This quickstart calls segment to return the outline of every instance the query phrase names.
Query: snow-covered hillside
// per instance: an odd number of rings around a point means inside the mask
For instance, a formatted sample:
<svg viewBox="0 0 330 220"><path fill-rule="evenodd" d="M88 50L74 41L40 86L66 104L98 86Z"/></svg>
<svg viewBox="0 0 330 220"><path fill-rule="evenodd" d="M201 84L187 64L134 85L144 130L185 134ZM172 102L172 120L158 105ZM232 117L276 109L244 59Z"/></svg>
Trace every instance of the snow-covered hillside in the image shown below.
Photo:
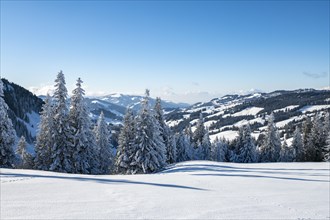
<svg viewBox="0 0 330 220"><path fill-rule="evenodd" d="M122 176L117 175L109 176L74 175L40 171L1 169L1 206L0 219L310 219L329 219L330 215L329 201L330 163L276 163L244 164L222 163L198 161L175 164L159 174Z"/></svg>
<svg viewBox="0 0 330 220"><path fill-rule="evenodd" d="M225 138L232 141L238 134L238 128L244 125L250 124L254 137L257 138L265 132L267 117L274 111L276 125L281 133L288 130L298 123L302 123L307 117L312 117L320 113L323 115L330 110L329 100L330 92L326 90L322 91L321 90L305 89L306 90L283 91L277 91L269 93L258 93L246 95L228 95L203 103L197 103L185 109L177 109L166 113L166 119L167 125L171 127L174 131L179 131L185 129L189 124L194 132L201 113L204 119L204 126L208 128L211 140L212 141L217 138Z"/></svg>

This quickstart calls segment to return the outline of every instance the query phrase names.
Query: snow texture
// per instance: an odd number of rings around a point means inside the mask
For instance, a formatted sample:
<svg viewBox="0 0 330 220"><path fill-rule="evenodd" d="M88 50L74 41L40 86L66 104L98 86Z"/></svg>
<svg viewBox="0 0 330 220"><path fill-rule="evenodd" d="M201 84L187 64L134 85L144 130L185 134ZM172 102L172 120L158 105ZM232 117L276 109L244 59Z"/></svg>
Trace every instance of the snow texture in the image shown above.
<svg viewBox="0 0 330 220"><path fill-rule="evenodd" d="M177 164L158 174L124 176L120 175L104 175L100 176L56 173L43 171L0 169L1 177L1 206L0 219L330 219L329 196L329 163L325 162L317 163L276 163L242 164L224 163L200 161L191 161Z"/></svg>

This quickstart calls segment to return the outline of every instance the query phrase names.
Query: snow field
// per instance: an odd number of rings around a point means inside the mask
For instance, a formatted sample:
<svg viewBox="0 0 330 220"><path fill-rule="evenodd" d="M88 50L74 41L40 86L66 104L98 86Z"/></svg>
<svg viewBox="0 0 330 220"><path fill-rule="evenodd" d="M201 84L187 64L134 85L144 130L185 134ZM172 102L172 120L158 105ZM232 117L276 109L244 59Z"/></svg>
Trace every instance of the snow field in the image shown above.
<svg viewBox="0 0 330 220"><path fill-rule="evenodd" d="M173 165L159 174L121 176L117 175L106 175L102 176L65 174L41 171L1 169L1 219L229 219L296 219L300 218L325 219L330 218L329 201L329 180L330 163L272 163L250 164L221 163L205 161L191 161Z"/></svg>

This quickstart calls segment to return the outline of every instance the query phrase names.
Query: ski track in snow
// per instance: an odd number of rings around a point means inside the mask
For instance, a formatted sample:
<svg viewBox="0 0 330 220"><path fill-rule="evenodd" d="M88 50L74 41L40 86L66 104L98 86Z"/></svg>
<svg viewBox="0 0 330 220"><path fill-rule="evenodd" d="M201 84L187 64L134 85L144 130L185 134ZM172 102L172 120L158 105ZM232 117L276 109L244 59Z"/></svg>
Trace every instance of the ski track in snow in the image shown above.
<svg viewBox="0 0 330 220"><path fill-rule="evenodd" d="M67 174L30 170L0 169L1 189L1 206L0 219L329 219L330 167L330 163L270 163L248 164L221 163L206 161L191 161L172 165L160 173L145 175L89 175Z"/></svg>

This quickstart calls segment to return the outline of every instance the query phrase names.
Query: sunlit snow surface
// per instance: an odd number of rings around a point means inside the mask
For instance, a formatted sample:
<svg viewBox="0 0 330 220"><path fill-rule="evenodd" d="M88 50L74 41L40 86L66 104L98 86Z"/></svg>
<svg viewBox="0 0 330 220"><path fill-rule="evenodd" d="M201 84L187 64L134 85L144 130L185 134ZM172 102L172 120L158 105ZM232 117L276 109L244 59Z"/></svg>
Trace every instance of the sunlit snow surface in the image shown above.
<svg viewBox="0 0 330 220"><path fill-rule="evenodd" d="M125 176L113 175L102 176L74 175L40 171L1 169L1 206L0 219L299 219L329 219L330 215L329 204L329 167L330 163L279 163L245 164L222 163L199 161L193 161L177 164L158 174Z"/></svg>

